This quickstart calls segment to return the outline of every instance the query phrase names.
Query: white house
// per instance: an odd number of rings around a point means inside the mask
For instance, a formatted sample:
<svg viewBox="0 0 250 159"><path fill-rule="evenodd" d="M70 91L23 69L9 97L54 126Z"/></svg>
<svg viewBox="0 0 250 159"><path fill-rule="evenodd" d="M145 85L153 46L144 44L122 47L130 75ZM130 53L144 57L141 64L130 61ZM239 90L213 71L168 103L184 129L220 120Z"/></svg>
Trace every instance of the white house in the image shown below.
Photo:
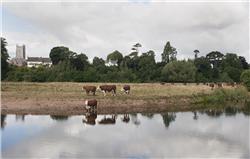
<svg viewBox="0 0 250 159"><path fill-rule="evenodd" d="M109 60L104 64L107 66L118 66L118 60Z"/></svg>
<svg viewBox="0 0 250 159"><path fill-rule="evenodd" d="M52 62L50 58L36 57L28 57L27 62L27 67L37 67L42 65L45 66L49 66L49 68L52 64Z"/></svg>

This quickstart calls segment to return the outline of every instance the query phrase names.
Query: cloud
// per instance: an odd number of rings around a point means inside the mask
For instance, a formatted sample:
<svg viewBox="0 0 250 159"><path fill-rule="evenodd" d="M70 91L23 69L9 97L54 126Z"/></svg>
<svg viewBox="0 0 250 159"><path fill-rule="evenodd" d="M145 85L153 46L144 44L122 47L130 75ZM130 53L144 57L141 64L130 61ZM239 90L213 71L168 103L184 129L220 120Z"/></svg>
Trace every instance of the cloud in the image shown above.
<svg viewBox="0 0 250 159"><path fill-rule="evenodd" d="M170 41L173 46L177 48L178 54L178 58L193 58L193 50L199 49L202 55L204 55L211 51L217 50L224 53L231 52L244 56L249 60L249 42L248 38L249 26L248 3L172 3L154 2L133 1L118 3L111 2L101 3L41 3L5 3L3 8L16 17L26 21L36 28L37 32L32 31L32 33L15 30L8 30L7 25L3 32L8 42L17 43L25 43L27 47L27 54L31 56L48 56L50 49L55 46L62 45L69 47L73 51L86 53L91 58L98 56L105 58L111 51L118 50L125 54L130 53L131 46L139 41L142 45L142 51L155 50L157 60L160 60L160 55L166 42ZM15 34L22 38L16 39ZM13 47L8 50L14 52Z"/></svg>

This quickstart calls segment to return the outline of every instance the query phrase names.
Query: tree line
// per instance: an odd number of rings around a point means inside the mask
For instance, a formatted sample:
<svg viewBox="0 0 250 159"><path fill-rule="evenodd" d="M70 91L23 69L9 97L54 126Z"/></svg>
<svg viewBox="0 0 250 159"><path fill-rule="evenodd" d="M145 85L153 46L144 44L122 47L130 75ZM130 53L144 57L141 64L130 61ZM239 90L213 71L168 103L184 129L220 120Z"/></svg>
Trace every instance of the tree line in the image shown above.
<svg viewBox="0 0 250 159"><path fill-rule="evenodd" d="M50 82L58 81L62 82L66 81L77 82L153 82L240 82L240 77L243 71L248 69L249 65L244 57L239 56L235 53L222 53L218 51L213 51L205 55L207 56L199 56L199 50L194 50L194 58L186 60L178 60L176 57L178 52L176 48L172 46L170 42L167 42L161 54L163 60L156 62L155 58L155 52L152 50L139 54L142 46L139 42L131 47L131 53L125 56L117 50L107 55L106 60L99 57L94 57L93 61L89 62L87 54L72 52L69 48L62 46L52 48L49 55L52 61L52 67L42 66L37 68L19 67L8 64L7 60L9 57L7 49L6 50L7 43L5 39L1 37L1 80L10 81ZM113 65L105 65L108 61Z"/></svg>

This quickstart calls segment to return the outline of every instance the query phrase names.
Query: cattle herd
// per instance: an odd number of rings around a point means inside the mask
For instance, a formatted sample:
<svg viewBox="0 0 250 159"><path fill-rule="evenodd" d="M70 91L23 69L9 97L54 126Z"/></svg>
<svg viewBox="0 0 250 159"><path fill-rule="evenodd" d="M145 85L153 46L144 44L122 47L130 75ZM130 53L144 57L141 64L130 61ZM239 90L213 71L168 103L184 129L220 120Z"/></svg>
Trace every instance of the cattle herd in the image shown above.
<svg viewBox="0 0 250 159"><path fill-rule="evenodd" d="M101 91L105 97L107 93L111 93L114 96L116 96L116 92L117 88L116 85L102 85L97 87L95 86L84 86L83 85L82 90L86 90L85 91L88 96L89 94L96 95L97 90L98 91ZM229 86L234 87L238 86L238 84L234 82L230 82L232 83L203 83L203 85L205 85L211 88L211 90L214 90L216 88L222 88L225 86ZM97 101L96 99L92 99L90 100L86 100L85 102L85 106L87 110L87 112L91 111L96 112L97 110ZM124 85L121 89L121 91L128 95L130 94L130 85ZM165 85L164 81L163 83L162 81L161 85ZM187 83L183 83L183 85L187 86ZM171 85L175 85L175 83L171 83ZM199 85L201 83L196 83L196 85Z"/></svg>
<svg viewBox="0 0 250 159"><path fill-rule="evenodd" d="M101 91L105 97L107 93L111 93L114 96L116 96L116 85L102 85L97 87L95 86L84 86L83 85L82 90L86 90L85 91L88 96L91 92L93 96L94 95L95 95L97 90ZM94 111L94 113L97 109L97 101L96 99L92 99L90 100L86 100L85 103L87 111ZM121 91L125 93L125 94L129 94L130 92L130 86L128 85L124 85L121 89Z"/></svg>

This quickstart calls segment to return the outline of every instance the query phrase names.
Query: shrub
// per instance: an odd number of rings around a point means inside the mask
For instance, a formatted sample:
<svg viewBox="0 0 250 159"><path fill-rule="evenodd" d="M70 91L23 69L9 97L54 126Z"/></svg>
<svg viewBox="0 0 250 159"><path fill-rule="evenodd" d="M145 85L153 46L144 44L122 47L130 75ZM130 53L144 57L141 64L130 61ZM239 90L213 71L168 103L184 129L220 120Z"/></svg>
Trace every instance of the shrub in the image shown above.
<svg viewBox="0 0 250 159"><path fill-rule="evenodd" d="M250 91L250 69L243 71L240 78L242 83L247 87L248 91Z"/></svg>
<svg viewBox="0 0 250 159"><path fill-rule="evenodd" d="M239 87L241 88L231 89L217 89L212 93L211 94L202 96L198 102L198 103L207 104L218 105L222 104L226 104L231 103L229 104L238 103L246 103L248 100L249 96L247 90L243 87Z"/></svg>

